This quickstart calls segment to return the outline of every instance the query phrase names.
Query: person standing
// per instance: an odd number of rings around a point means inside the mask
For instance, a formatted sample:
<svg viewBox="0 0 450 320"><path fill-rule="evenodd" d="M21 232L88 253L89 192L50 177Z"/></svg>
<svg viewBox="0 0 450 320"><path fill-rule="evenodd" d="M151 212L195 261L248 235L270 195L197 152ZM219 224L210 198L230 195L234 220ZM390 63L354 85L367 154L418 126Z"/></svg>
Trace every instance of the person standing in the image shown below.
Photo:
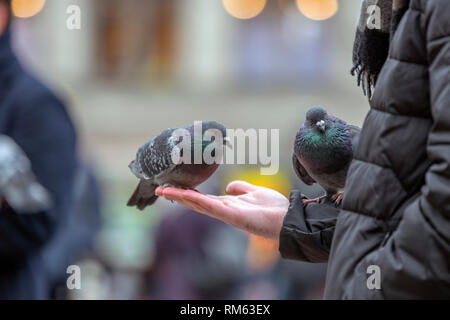
<svg viewBox="0 0 450 320"><path fill-rule="evenodd" d="M76 133L71 120L62 102L46 87L23 69L19 63L11 47L10 23L11 19L10 0L0 0L0 133L8 136L16 142L30 160L32 169L37 179L49 192L53 199L53 208L31 215L25 215L14 211L4 200L0 203L0 299L48 299L48 290L41 255L41 251L57 229L61 220L71 207L73 195L72 189L75 172L77 167L76 148Z"/></svg>
<svg viewBox="0 0 450 320"><path fill-rule="evenodd" d="M274 190L255 186L242 181L235 181L229 184L226 191L230 195L218 197L175 188L157 189L157 194L242 229L279 241L279 251L283 257L312 262L328 262L325 299L391 299L450 298L450 19L450 0L363 0L361 8L361 17L356 36L353 55L354 67L352 71L370 98L370 110L365 120L348 174L342 208L336 208L325 203L303 204L303 195L297 190L292 192L289 200ZM367 26L368 15L373 9L380 14L380 27Z"/></svg>

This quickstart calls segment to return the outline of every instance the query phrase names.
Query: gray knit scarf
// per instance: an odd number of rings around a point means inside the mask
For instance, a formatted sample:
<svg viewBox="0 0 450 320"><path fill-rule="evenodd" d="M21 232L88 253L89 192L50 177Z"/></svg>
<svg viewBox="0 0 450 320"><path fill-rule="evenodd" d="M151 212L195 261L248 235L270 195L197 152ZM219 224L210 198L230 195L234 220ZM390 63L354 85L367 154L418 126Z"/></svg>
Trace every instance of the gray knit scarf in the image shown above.
<svg viewBox="0 0 450 320"><path fill-rule="evenodd" d="M387 58L389 49L390 42L404 13L407 9L409 4L409 0L362 0L359 20L354 43L353 54L353 67L350 74L357 76L357 84L362 87L364 94L371 98L372 90L375 86L380 71Z"/></svg>

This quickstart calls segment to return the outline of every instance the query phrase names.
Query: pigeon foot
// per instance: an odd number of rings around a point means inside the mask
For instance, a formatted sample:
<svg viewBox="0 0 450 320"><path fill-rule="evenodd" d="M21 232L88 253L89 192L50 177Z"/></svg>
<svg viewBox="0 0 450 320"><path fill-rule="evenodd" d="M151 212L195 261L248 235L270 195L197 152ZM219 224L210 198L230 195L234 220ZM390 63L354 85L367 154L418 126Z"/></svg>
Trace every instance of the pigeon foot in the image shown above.
<svg viewBox="0 0 450 320"><path fill-rule="evenodd" d="M303 200L304 205L305 204L312 203L318 203L322 200L328 197L329 196L325 195L314 199L307 199Z"/></svg>
<svg viewBox="0 0 450 320"><path fill-rule="evenodd" d="M331 197L335 202L338 206L341 203L344 196L344 193L338 193L331 196L333 197Z"/></svg>

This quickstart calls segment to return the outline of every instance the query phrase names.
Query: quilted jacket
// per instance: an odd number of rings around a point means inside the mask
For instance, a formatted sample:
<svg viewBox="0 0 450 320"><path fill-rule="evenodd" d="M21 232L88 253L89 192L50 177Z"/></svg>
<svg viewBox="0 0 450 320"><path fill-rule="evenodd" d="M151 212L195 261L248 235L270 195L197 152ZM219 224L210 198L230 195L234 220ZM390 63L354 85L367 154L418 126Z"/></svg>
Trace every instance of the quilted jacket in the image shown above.
<svg viewBox="0 0 450 320"><path fill-rule="evenodd" d="M348 172L344 200L340 209L324 204L302 204L300 191L291 192L291 205L285 219L280 238L280 252L283 257L313 262L328 262L325 297L329 299L393 299L450 298L450 0L410 0L409 8L403 16L390 44L389 55L378 78L375 90L370 101L370 110L365 120L358 145Z"/></svg>

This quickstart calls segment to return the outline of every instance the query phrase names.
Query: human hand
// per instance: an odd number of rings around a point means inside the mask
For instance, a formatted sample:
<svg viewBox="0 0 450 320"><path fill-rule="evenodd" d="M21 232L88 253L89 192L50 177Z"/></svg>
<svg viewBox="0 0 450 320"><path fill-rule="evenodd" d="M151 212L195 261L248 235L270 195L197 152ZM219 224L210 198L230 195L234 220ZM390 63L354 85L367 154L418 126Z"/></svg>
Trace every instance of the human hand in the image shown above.
<svg viewBox="0 0 450 320"><path fill-rule="evenodd" d="M279 192L268 188L253 185L243 181L234 181L227 185L226 192L229 195L223 196L206 195L194 190L187 190L169 187L167 188L157 187L155 194L163 197L168 200L173 200L191 209L222 221L242 230L250 232L273 240L278 241L284 218L289 206L289 200Z"/></svg>

